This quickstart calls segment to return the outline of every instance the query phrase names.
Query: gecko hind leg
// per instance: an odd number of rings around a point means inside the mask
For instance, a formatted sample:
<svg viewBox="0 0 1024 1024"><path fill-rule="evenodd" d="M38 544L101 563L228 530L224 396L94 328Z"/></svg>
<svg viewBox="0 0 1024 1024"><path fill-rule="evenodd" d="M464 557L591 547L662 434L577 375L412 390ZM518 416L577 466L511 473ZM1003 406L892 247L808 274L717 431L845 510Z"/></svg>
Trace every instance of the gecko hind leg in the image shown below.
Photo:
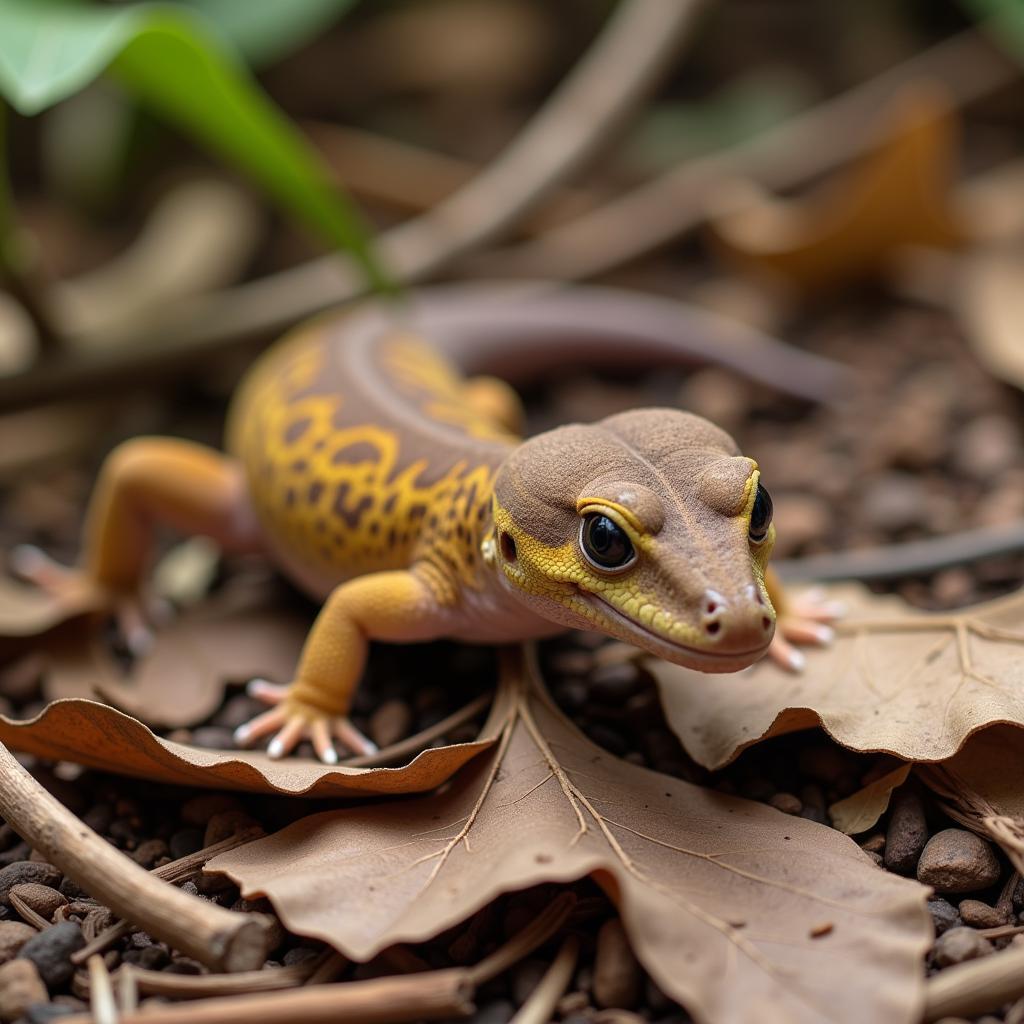
<svg viewBox="0 0 1024 1024"><path fill-rule="evenodd" d="M465 391L467 403L481 417L518 437L522 435L525 425L525 414L521 400L514 388L503 380L489 376L476 376L465 381Z"/></svg>
<svg viewBox="0 0 1024 1024"><path fill-rule="evenodd" d="M256 517L251 508L242 467L238 462L212 449L179 439L150 437L129 440L112 451L103 464L86 515L81 558L78 567L62 566L31 545L15 549L9 562L15 574L37 585L69 609L89 602L114 614L129 649L141 654L151 638L150 623L160 616L160 606L143 597L143 579L154 549L156 530L164 526L186 536L208 535L225 550L240 553L259 551L261 546Z"/></svg>

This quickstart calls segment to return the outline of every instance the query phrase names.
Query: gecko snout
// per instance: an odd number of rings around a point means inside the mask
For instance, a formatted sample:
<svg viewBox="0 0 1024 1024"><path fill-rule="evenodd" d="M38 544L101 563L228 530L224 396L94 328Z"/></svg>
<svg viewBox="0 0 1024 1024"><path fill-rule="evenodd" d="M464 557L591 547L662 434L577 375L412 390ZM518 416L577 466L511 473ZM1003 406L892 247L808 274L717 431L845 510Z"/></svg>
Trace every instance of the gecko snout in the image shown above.
<svg viewBox="0 0 1024 1024"><path fill-rule="evenodd" d="M701 625L706 636L722 652L745 652L763 646L770 641L774 633L775 617L771 610L764 602L756 587L752 584L745 587L739 594L729 597L710 589L705 592L701 612Z"/></svg>

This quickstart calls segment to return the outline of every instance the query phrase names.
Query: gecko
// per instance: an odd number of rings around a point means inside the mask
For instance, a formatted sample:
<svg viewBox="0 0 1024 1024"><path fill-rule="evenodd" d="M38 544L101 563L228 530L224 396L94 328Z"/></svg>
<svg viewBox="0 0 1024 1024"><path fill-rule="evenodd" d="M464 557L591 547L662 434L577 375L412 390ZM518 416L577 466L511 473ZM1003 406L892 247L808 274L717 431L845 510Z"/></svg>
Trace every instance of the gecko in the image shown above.
<svg viewBox="0 0 1024 1024"><path fill-rule="evenodd" d="M376 749L348 717L371 642L408 643L444 638L497 645L545 637L567 629L599 631L674 663L709 672L735 672L768 655L795 671L803 665L797 644L828 643L837 609L817 599L793 602L784 595L767 562L775 539L771 500L756 461L741 453L729 434L698 416L670 407L626 411L590 424L568 424L522 439L522 406L507 377L568 371L583 362L639 366L652 361L743 360L746 334L715 351L717 326L679 304L593 287L554 291L492 287L429 289L402 312L374 300L355 311L327 314L299 327L258 358L239 386L229 409L224 452L168 436L133 438L111 451L100 470L86 516L80 563L61 566L36 549L23 547L11 561L18 574L59 595L88 593L117 616L125 636L140 649L149 631L142 594L158 528L211 537L228 553L262 553L321 605L289 684L254 679L248 691L269 707L235 733L242 746L271 735L269 756L284 757L307 738L323 763L338 763L338 746L358 754ZM780 345L742 368L792 392L821 370L812 357ZM502 369L503 378L476 372L482 365Z"/></svg>

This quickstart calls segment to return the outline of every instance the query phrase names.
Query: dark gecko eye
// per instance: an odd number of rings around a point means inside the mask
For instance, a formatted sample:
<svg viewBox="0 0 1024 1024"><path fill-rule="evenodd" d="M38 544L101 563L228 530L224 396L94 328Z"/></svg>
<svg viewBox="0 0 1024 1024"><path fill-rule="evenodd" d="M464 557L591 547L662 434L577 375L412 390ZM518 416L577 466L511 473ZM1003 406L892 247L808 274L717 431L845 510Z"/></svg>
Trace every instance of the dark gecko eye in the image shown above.
<svg viewBox="0 0 1024 1024"><path fill-rule="evenodd" d="M750 517L749 534L750 540L756 543L762 543L766 538L772 521L773 509L772 501L768 492L762 485L758 484L757 492Z"/></svg>
<svg viewBox="0 0 1024 1024"><path fill-rule="evenodd" d="M585 516L581 525L580 543L585 555L596 567L606 570L617 570L625 568L635 560L636 555L632 543L623 529L607 516L596 513Z"/></svg>

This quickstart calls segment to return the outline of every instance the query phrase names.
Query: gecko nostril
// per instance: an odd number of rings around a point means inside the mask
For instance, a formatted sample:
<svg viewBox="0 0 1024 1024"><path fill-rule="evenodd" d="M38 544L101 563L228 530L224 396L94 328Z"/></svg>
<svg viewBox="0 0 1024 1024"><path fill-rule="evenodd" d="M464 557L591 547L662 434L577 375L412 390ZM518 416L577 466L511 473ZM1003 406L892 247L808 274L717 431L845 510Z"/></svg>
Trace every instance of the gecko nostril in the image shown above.
<svg viewBox="0 0 1024 1024"><path fill-rule="evenodd" d="M707 603L706 610L708 614L713 614L717 610L719 606L717 602L713 600L709 600Z"/></svg>
<svg viewBox="0 0 1024 1024"><path fill-rule="evenodd" d="M720 621L715 620L705 624L706 633L713 635L718 633L721 627Z"/></svg>
<svg viewBox="0 0 1024 1024"><path fill-rule="evenodd" d="M762 617L762 625L765 631L768 631L771 627L771 619L767 616Z"/></svg>

